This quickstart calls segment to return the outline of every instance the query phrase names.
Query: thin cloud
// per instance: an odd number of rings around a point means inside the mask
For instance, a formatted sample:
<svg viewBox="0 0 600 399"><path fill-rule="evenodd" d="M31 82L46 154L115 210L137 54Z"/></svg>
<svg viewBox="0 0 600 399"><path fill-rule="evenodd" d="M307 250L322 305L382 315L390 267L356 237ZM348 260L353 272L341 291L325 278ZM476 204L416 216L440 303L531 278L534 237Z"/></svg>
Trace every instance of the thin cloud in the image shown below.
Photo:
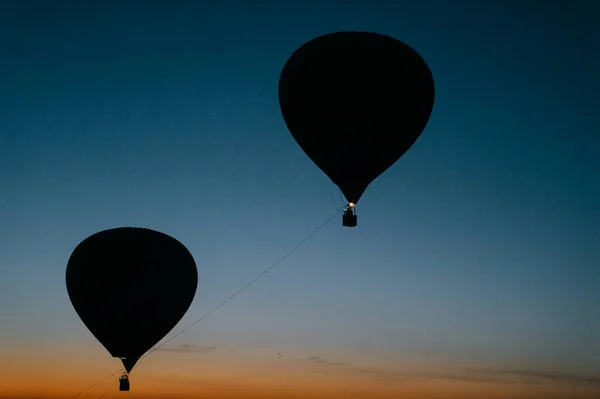
<svg viewBox="0 0 600 399"><path fill-rule="evenodd" d="M325 366L334 367L350 365L350 364L346 362L336 361L329 360L321 357L315 356L311 356L305 359L309 362L309 363L321 365Z"/></svg>
<svg viewBox="0 0 600 399"><path fill-rule="evenodd" d="M585 385L600 387L600 374L564 373L535 370L503 369L462 369L431 371L427 370L407 371L384 368L366 367L348 362L331 360L318 356L310 356L308 357L287 357L288 360L303 364L312 367L313 372L321 374L355 374L368 376L379 381L396 382L418 379L443 380L449 380L471 382L515 384L536 384L551 383Z"/></svg>
<svg viewBox="0 0 600 399"><path fill-rule="evenodd" d="M593 375L589 374L562 373L556 372L549 372L530 370L507 369L505 370L498 370L490 371L487 373L492 374L520 379L523 382L528 382L535 383L544 380L566 383L581 384L590 384L600 387L600 374Z"/></svg>
<svg viewBox="0 0 600 399"><path fill-rule="evenodd" d="M218 348L214 346L199 345L189 344L180 344L178 345L171 345L157 349L157 350L166 352L181 353L208 353L213 352Z"/></svg>

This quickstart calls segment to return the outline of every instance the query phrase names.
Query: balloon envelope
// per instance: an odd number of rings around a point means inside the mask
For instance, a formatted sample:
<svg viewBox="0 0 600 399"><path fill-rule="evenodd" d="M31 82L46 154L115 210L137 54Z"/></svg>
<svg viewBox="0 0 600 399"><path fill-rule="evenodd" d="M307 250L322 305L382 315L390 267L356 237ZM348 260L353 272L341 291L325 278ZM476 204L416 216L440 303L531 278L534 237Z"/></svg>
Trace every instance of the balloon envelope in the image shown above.
<svg viewBox="0 0 600 399"><path fill-rule="evenodd" d="M357 203L369 184L399 159L418 138L428 122L434 103L434 83L431 71L418 53L407 45L389 36L367 32L337 32L315 38L297 49L285 64L279 80L279 101L282 115L289 130L299 145L310 158L341 190L349 202Z"/></svg>
<svg viewBox="0 0 600 399"><path fill-rule="evenodd" d="M78 315L91 332L104 346L112 356L121 358L126 369L129 373L139 358L159 341L179 322L190 306L195 295L198 280L196 264L190 252L177 240L167 235L150 229L124 227L99 232L87 238L76 247L69 260L66 271L66 283L69 297Z"/></svg>

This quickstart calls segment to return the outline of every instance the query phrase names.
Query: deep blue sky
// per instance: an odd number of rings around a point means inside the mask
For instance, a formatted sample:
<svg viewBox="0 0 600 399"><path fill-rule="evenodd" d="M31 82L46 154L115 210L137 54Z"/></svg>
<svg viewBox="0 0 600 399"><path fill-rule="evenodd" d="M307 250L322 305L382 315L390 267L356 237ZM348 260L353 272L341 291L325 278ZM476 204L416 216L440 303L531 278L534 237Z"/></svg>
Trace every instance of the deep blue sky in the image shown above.
<svg viewBox="0 0 600 399"><path fill-rule="evenodd" d="M166 5L126 6L56 5L62 2L5 2L0 6L0 345L29 342L96 345L69 303L64 280L65 263L77 243L96 231L121 226L147 227L171 234L187 246L197 260L201 280L195 302L178 328L187 326L276 260L343 205L340 192L298 147L284 125L277 101L278 76L284 63L296 47L321 34L342 30L368 30L391 35L413 46L429 64L436 82L436 104L426 131L408 153L370 186L358 205L359 225L353 229L342 228L339 216L267 276L176 342L305 351L378 356L383 354L451 363L511 364L526 367L595 367L600 357L600 273L598 269L600 226L600 164L597 113L600 108L599 6L583 2L533 1L475 2L313 2L249 5L201 2L170 2Z"/></svg>

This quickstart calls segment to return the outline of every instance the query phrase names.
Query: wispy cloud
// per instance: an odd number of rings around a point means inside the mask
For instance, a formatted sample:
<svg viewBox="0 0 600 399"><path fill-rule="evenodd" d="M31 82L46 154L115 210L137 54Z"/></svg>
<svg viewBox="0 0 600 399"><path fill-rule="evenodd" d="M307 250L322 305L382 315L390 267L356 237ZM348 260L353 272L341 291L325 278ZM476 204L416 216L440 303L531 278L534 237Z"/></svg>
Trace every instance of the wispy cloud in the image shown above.
<svg viewBox="0 0 600 399"><path fill-rule="evenodd" d="M301 363L310 368L316 373L325 374L351 374L364 375L380 381L397 382L418 379L445 380L452 380L470 382L537 384L551 383L585 385L600 387L600 374L565 373L536 370L507 369L467 369L463 368L440 370L417 370L411 371L388 368L367 367L345 361L332 360L318 356L300 357L282 356L281 358L292 362Z"/></svg>
<svg viewBox="0 0 600 399"><path fill-rule="evenodd" d="M310 363L333 367L343 366L347 366L351 364L350 363L339 361L334 361L326 359L321 357L315 356L311 356L305 359Z"/></svg>
<svg viewBox="0 0 600 399"><path fill-rule="evenodd" d="M550 372L531 370L506 369L502 370L493 370L484 372L478 371L483 374L494 375L500 377L513 378L517 378L522 382L536 383L543 380L577 384L592 384L600 387L600 374L584 374L568 373Z"/></svg>
<svg viewBox="0 0 600 399"><path fill-rule="evenodd" d="M296 363L300 363L311 366L333 367L348 366L352 364L344 361L337 361L324 358L319 356L299 357L291 355L286 354L282 354L278 352L278 357L283 360L292 362Z"/></svg>
<svg viewBox="0 0 600 399"><path fill-rule="evenodd" d="M177 345L171 345L159 348L159 351L179 353L208 353L213 352L217 349L215 346L211 346L188 344L179 344Z"/></svg>

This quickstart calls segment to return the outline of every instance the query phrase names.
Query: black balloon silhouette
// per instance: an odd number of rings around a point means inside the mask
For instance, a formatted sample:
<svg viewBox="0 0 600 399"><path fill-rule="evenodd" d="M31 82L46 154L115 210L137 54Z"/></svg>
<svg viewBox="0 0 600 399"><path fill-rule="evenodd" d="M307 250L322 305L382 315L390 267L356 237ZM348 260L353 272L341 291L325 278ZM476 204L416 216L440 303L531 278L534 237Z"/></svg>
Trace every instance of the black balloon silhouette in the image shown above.
<svg viewBox="0 0 600 399"><path fill-rule="evenodd" d="M370 183L393 164L410 148L420 135L428 122L434 103L434 83L432 73L420 55L406 44L388 36L367 32L337 32L315 38L297 49L291 56L282 70L279 82L279 103L284 120L293 137L308 156L342 191L349 203L356 204Z"/></svg>
<svg viewBox="0 0 600 399"><path fill-rule="evenodd" d="M141 356L163 338L183 317L193 300L197 288L198 278L195 261L183 244L168 235L148 229L124 227L99 232L88 237L77 246L69 259L66 271L66 283L69 297L78 315L90 331L104 346L112 356L120 358L128 374Z"/></svg>

